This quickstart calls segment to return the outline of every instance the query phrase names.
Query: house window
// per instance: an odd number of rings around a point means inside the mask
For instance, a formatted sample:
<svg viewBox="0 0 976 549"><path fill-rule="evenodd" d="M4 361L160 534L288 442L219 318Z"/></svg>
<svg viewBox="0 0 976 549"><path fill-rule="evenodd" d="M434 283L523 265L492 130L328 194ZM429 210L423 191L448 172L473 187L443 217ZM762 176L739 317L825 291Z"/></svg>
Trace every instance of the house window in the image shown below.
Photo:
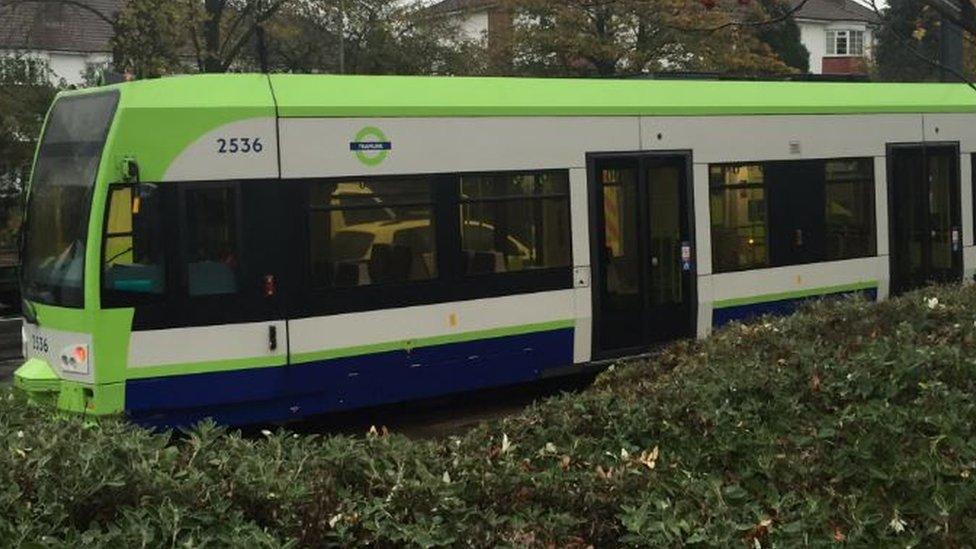
<svg viewBox="0 0 976 549"><path fill-rule="evenodd" d="M858 30L831 30L827 32L827 55L842 56L864 56L864 31Z"/></svg>

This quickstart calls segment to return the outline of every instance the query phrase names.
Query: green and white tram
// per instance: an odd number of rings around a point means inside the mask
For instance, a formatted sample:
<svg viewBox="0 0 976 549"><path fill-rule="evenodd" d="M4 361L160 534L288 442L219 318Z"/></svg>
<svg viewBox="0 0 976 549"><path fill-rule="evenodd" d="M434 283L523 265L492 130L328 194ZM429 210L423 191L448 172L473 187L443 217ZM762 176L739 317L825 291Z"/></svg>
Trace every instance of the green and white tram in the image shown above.
<svg viewBox="0 0 976 549"><path fill-rule="evenodd" d="M98 416L123 414L145 424L178 425L209 417L228 424L273 421L523 382L646 351L664 341L707 334L713 326L760 313L786 311L810 297L861 292L880 299L933 280L963 279L974 272L972 157L976 150L976 94L963 85L543 80L387 77L223 75L170 78L60 94L50 111L35 162L25 226L22 279L26 362L15 374L15 384L33 398L65 410Z"/></svg>

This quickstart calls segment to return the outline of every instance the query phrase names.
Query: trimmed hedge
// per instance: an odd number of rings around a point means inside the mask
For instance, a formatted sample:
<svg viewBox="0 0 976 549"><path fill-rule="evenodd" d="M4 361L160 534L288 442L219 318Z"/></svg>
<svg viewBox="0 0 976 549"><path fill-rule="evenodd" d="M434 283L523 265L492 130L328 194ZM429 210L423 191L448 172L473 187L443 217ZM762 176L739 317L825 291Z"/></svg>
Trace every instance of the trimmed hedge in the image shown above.
<svg viewBox="0 0 976 549"><path fill-rule="evenodd" d="M379 545L649 546L693 544L767 546L826 545L844 541L864 545L968 545L976 534L976 288L939 287L880 304L851 300L816 303L793 317L732 326L701 342L682 342L665 349L654 363L618 364L585 393L552 398L503 421L487 423L461 437L419 442L396 436L337 437L299 436L282 431L252 440L205 424L185 436L156 435L115 420L92 426L30 407L8 391L0 393L0 539L3 543L84 546L323 546L373 543Z"/></svg>

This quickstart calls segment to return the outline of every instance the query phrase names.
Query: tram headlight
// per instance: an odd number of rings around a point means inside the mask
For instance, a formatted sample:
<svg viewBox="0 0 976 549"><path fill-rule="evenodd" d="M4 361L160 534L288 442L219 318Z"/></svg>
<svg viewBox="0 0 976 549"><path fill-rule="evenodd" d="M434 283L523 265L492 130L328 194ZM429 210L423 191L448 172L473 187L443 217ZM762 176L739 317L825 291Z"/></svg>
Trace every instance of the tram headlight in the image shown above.
<svg viewBox="0 0 976 549"><path fill-rule="evenodd" d="M72 345L64 348L60 354L61 366L64 371L80 374L86 374L90 373L90 355L88 345Z"/></svg>

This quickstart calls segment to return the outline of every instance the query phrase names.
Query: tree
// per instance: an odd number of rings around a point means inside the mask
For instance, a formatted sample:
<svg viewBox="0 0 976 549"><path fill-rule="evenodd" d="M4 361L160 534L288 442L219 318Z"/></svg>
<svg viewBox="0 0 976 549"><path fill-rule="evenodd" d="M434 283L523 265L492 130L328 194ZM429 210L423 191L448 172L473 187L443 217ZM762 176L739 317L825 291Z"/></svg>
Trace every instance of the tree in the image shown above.
<svg viewBox="0 0 976 549"><path fill-rule="evenodd" d="M188 0L191 28L190 36L200 72L225 72L231 69L255 36L259 29L271 19L289 0L201 0Z"/></svg>
<svg viewBox="0 0 976 549"><path fill-rule="evenodd" d="M165 2L154 2L150 0L133 0L119 13L105 13L90 3L79 0L0 0L0 12L28 4L59 3L94 14L113 27L114 35L122 38L113 43L116 70L136 69L150 75L172 68L173 57L193 57L199 72L227 72L237 63L260 29L286 4L295 0L169 0ZM178 44L178 49L170 49Z"/></svg>
<svg viewBox="0 0 976 549"><path fill-rule="evenodd" d="M38 137L41 131L44 118L57 90L51 83L53 78L46 62L25 56L0 56L0 246L11 246L19 223L20 198L29 176Z"/></svg>
<svg viewBox="0 0 976 549"><path fill-rule="evenodd" d="M731 9L714 9L714 0L621 0L609 2L605 0L508 0L508 9L516 14L513 35L514 68L516 73L584 76L589 75L609 76L624 74L636 74L660 70L701 71L745 74L790 72L789 68L759 39L751 26L738 25L732 22L734 12L759 8L735 4Z"/></svg>
<svg viewBox="0 0 976 549"><path fill-rule="evenodd" d="M921 0L921 3L931 10L939 14L945 21L958 27L971 36L976 36L976 0Z"/></svg>
<svg viewBox="0 0 976 549"><path fill-rule="evenodd" d="M291 4L268 24L268 42L272 69L285 71L369 74L465 74L477 71L481 61L473 45L461 39L457 23L447 18L431 17L422 2L405 2L398 0L310 0Z"/></svg>
<svg viewBox="0 0 976 549"><path fill-rule="evenodd" d="M118 14L114 24L116 32L111 41L115 71L132 75L136 78L153 78L168 74L185 72L189 55L188 29L196 28L188 4L181 2L158 2L154 0L130 0ZM198 66L202 60L198 58Z"/></svg>
<svg viewBox="0 0 976 549"><path fill-rule="evenodd" d="M784 63L803 73L809 72L809 52L801 41L799 27L792 15L794 10L789 3L783 0L758 0L761 10L771 21L757 28L757 37L771 48Z"/></svg>
<svg viewBox="0 0 976 549"><path fill-rule="evenodd" d="M875 60L879 79L891 81L934 81L939 80L941 72L937 64L925 62L920 56L933 60L939 60L939 16L935 11L930 9L920 0L889 0L888 8L881 11L882 24L878 30L877 37L878 41L875 53ZM937 29L933 33L927 29Z"/></svg>

